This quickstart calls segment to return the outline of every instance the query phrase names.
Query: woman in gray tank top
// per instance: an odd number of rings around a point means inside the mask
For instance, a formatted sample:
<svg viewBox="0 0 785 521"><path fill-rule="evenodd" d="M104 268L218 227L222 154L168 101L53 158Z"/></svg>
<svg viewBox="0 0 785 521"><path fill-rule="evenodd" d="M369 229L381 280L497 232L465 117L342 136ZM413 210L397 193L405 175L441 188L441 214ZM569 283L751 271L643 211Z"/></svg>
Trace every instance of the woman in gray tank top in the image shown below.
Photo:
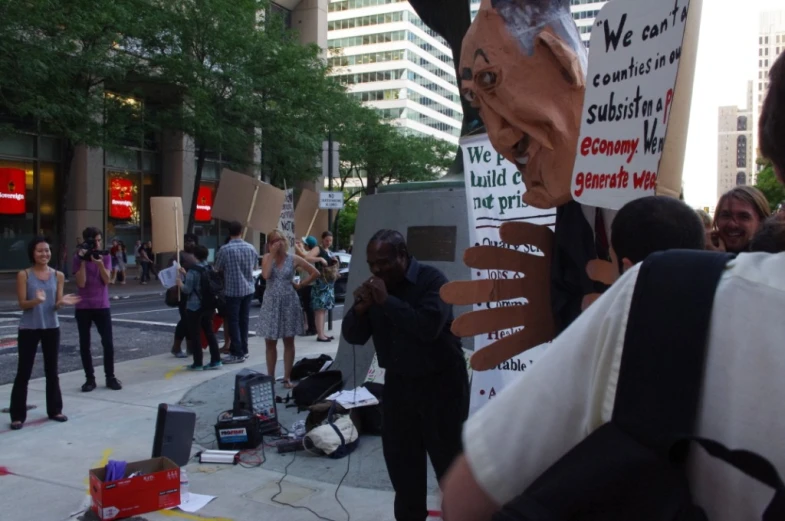
<svg viewBox="0 0 785 521"><path fill-rule="evenodd" d="M19 324L18 339L18 368L11 395L10 413L11 417L11 429L16 430L21 429L26 419L27 406L26 402L28 385L33 369L38 343L42 347L46 385L47 416L51 419L59 422L67 422L67 417L62 414L62 399L59 386L58 365L58 358L60 331L57 310L64 305L73 305L79 302L79 297L73 294L63 295L64 274L49 267L51 256L50 246L44 237L36 237L28 244L28 253L32 266L28 269L19 272L17 276L17 291L19 306L23 313Z"/></svg>

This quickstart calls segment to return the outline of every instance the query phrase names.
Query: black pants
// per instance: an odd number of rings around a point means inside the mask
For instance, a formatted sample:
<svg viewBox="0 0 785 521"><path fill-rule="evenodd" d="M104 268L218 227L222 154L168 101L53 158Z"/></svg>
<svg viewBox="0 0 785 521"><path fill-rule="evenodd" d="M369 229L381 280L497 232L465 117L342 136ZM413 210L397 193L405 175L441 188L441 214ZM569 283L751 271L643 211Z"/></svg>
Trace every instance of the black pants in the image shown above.
<svg viewBox="0 0 785 521"><path fill-rule="evenodd" d="M250 306L253 295L248 295L243 297L226 297L225 320L224 329L229 331L231 342L230 351L233 356L243 356L248 354L248 342Z"/></svg>
<svg viewBox="0 0 785 521"><path fill-rule="evenodd" d="M114 378L114 354L112 330L111 315L109 307L101 309L76 309L75 314L79 335L80 353L87 380L95 380L91 349L91 325L94 323L99 334L103 348L103 365L106 379Z"/></svg>
<svg viewBox="0 0 785 521"><path fill-rule="evenodd" d="M175 335L175 339L185 339L189 341L190 337L188 329L186 322L187 318L186 310L187 312L187 296L181 294L180 302L179 303L178 308L180 319L177 324L174 335Z"/></svg>
<svg viewBox="0 0 785 521"><path fill-rule="evenodd" d="M411 378L386 372L382 404L383 425L382 430L383 451L389 475L395 491L394 511L396 521L424 521L427 517L427 454L433 466L438 480L442 479L452 462L462 451L461 437L463 424L468 415L469 401L468 373L464 364L441 373L425 377Z"/></svg>
<svg viewBox="0 0 785 521"><path fill-rule="evenodd" d="M307 323L307 331L316 331L315 318L311 300L311 295L312 285L302 287L299 291L299 293L301 304L306 315Z"/></svg>
<svg viewBox="0 0 785 521"><path fill-rule="evenodd" d="M200 340L200 331L204 333L209 346L211 357L211 364L221 360L218 344L213 329L213 312L201 310L197 311L187 310L187 317L186 322L189 335L189 344L193 355L194 365L199 366L203 365L203 355Z"/></svg>
<svg viewBox="0 0 785 521"><path fill-rule="evenodd" d="M58 367L58 357L60 333L59 327L51 329L20 329L18 333L18 367L11 394L10 413L12 423L18 421L22 422L26 421L28 384L31 377L39 341L42 348L46 381L46 395L47 415L51 417L61 414L63 405L59 384Z"/></svg>

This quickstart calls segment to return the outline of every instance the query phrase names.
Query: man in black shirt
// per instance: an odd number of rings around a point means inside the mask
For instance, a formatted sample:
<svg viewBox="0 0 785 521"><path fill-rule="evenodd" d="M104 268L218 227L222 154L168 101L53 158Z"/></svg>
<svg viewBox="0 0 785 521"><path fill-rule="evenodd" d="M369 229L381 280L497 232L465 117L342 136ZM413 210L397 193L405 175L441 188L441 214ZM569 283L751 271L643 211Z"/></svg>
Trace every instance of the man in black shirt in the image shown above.
<svg viewBox="0 0 785 521"><path fill-rule="evenodd" d="M431 459L437 478L441 479L454 459L461 451L461 429L468 414L469 400L468 376L460 340L451 333L452 307L441 300L439 290L448 280L438 269L421 264L409 254L404 238L399 232L382 229L372 237L367 248L367 260L372 276L354 292L354 304L343 319L342 330L344 338L353 345L364 345L372 336L380 367L386 370L382 405L383 425L382 434L383 452L392 484L396 492L394 509L396 521L424 521L427 516L427 455Z"/></svg>

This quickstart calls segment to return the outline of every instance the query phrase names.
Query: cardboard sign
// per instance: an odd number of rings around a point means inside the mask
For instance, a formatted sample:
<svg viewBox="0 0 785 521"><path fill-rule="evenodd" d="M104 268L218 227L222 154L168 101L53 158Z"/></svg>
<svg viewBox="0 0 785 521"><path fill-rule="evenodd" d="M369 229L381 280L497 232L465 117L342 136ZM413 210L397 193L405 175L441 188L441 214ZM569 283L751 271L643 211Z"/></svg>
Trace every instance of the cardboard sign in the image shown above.
<svg viewBox="0 0 785 521"><path fill-rule="evenodd" d="M171 252L179 251L183 245L183 236L185 232L183 220L183 209L181 197L150 197L152 224L152 241L154 253Z"/></svg>
<svg viewBox="0 0 785 521"><path fill-rule="evenodd" d="M25 214L26 208L26 201L25 197L26 189L26 175L24 170L16 168L0 168L0 214L9 215L18 215Z"/></svg>
<svg viewBox="0 0 785 521"><path fill-rule="evenodd" d="M320 196L314 191L305 189L301 193L295 209L295 228L298 234L302 237L310 235L320 239L323 232L329 230L328 221L328 210L319 210ZM333 210L333 223L337 217L337 212Z"/></svg>
<svg viewBox="0 0 785 521"><path fill-rule="evenodd" d="M522 200L525 187L516 167L510 163L493 149L487 134L461 139L461 145L464 158L469 224L469 243L474 246L499 246L516 249L532 255L543 256L542 252L532 245L517 247L503 243L499 234L500 225L505 222L525 222L545 226L555 225L556 209L542 210L526 205ZM507 361L494 369L474 372L471 386L470 413L475 412L491 399L507 384L532 365L545 350L545 346L538 346ZM474 336L475 353L500 339L516 333L522 327ZM520 273L496 270L472 270L472 281L520 278ZM506 306L536 305L527 303L526 299L519 298L497 302L484 302L473 305L472 309L477 311ZM542 284L550 284L545 279ZM543 305L550 306L549 302Z"/></svg>
<svg viewBox="0 0 785 521"><path fill-rule="evenodd" d="M195 216L195 220L198 222L207 222L212 220L213 190L213 185L201 185L198 192Z"/></svg>
<svg viewBox="0 0 785 521"><path fill-rule="evenodd" d="M618 0L606 4L600 12L593 27L590 47L591 51L580 133L571 190L574 199L583 204L617 210L632 199L655 194L660 163L674 102L675 89L690 1L656 2L649 0Z"/></svg>
<svg viewBox="0 0 785 521"><path fill-rule="evenodd" d="M295 222L294 199L294 193L293 189L287 189L285 192L285 197L278 228L283 231L288 242L290 250L294 252L295 244Z"/></svg>
<svg viewBox="0 0 785 521"><path fill-rule="evenodd" d="M285 197L284 191L250 176L227 169L222 169L220 181L212 209L213 217L229 221L236 221L257 231L267 234L278 226Z"/></svg>
<svg viewBox="0 0 785 521"><path fill-rule="evenodd" d="M109 216L116 219L127 220L131 219L135 211L134 196L135 193L133 180L119 177L110 177L110 183L109 194L110 198L109 207Z"/></svg>

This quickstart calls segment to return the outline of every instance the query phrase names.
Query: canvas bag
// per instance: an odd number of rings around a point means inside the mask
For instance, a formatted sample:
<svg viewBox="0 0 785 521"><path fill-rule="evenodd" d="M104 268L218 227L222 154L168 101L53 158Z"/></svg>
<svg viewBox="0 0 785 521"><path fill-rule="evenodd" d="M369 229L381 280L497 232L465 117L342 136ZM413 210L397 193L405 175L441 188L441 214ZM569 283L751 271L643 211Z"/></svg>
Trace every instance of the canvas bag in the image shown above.
<svg viewBox="0 0 785 521"><path fill-rule="evenodd" d="M670 251L653 254L641 265L630 309L615 403L611 421L596 430L547 470L519 496L508 503L492 517L493 521L708 521L705 513L692 502L685 467L691 443L698 443L709 453L774 489L776 494L762 517L763 521L785 520L785 486L771 463L750 451L730 450L715 441L694 437L694 427L701 387L709 323L717 283L731 255L699 251Z"/></svg>

